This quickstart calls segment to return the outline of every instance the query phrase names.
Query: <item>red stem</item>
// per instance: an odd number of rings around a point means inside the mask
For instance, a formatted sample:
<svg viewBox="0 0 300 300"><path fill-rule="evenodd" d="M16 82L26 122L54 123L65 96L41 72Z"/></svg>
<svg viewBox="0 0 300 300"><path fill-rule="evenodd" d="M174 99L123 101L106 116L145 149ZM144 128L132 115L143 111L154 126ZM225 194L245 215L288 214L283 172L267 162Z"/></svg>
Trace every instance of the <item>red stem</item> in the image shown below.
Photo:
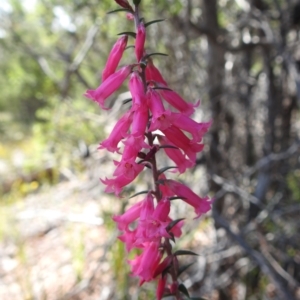
<svg viewBox="0 0 300 300"><path fill-rule="evenodd" d="M162 195L159 186L158 182L159 178L159 172L157 167L156 154L155 152L151 158L150 157L150 162L152 166L152 174L154 186L154 194L157 201L157 203L162 199ZM172 246L169 238L165 238L164 247L164 251L166 251L168 257L169 256L173 256L172 250ZM144 91L146 95L147 89L147 83L145 71L145 66L143 65L142 64L140 73L144 87ZM169 272L172 278L173 283L178 282L177 278L178 272L177 268L176 268L173 263L169 271ZM154 143L155 135L151 132L147 132L146 135L150 148L154 147ZM135 22L136 32L140 21L138 6L135 6L134 16ZM175 296L176 300L180 300L182 299L180 295L178 290L177 289Z"/></svg>

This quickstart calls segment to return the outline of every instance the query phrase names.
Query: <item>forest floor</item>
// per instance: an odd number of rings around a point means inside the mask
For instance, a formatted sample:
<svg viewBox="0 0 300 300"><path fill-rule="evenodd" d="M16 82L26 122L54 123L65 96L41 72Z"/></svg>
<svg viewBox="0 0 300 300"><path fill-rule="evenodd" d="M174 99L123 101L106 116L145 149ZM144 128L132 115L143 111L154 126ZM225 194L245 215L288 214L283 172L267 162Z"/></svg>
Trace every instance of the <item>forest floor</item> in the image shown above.
<svg viewBox="0 0 300 300"><path fill-rule="evenodd" d="M52 186L44 186L20 200L1 209L0 272L0 299L19 300L43 299L47 300L58 299L84 299L88 300L97 299L121 299L115 292L117 281L124 280L123 276L128 277L129 268L125 266L124 256L126 254L123 248L117 240L117 232L111 219L112 215L118 213L122 207L120 199L102 193L103 188L98 179L92 181L87 174L86 176L75 177ZM205 232L197 233L193 242L189 239L184 240L182 245L188 245L211 244L210 239L208 235L212 234L212 223L205 222ZM133 287L126 292L130 299L149 299L149 290L154 286L148 286L144 292L138 292L136 279L130 278L126 284Z"/></svg>
<svg viewBox="0 0 300 300"><path fill-rule="evenodd" d="M93 196L92 189L78 180L63 182L51 187L47 187L26 197L2 211L2 219L6 220L3 236L0 245L0 299L68 299L99 299L101 285L106 287L111 279L106 274L109 268L105 258L105 247L111 240L100 216L101 210L109 209L110 198L101 195L101 202ZM86 289L93 286L93 291L86 292ZM97 284L93 285L94 280Z"/></svg>
<svg viewBox="0 0 300 300"><path fill-rule="evenodd" d="M141 300L154 299L155 286L148 283L139 288L136 278L129 276L130 271L125 261L128 256L122 244L117 240L118 232L111 218L112 214L119 214L127 201L104 193L98 176L89 171L79 176L72 176L54 185L45 185L23 198L9 205L0 207L0 299L7 300L94 300L124 299ZM228 283L227 273L217 275L218 270L225 260L235 270L235 264L241 261L249 263L249 259L243 258L243 249L226 238L224 229L216 229L210 215L198 220L193 220L194 213L185 205L177 205L175 213L179 216L187 216L188 220L183 230L184 234L175 247L182 249L188 249L200 254L197 258L182 258L181 264L196 262L190 269L189 275L184 275L182 279L187 287L193 290L194 295L199 296L198 291L209 300L219 300L217 287ZM247 288L242 281L239 285L232 285L230 300L246 299ZM185 180L199 180L203 175L200 168ZM273 299L274 287L270 282L267 286L268 299ZM101 172L110 171L106 163L101 162ZM138 185L136 190L143 190L143 180ZM92 172L100 167L93 164ZM129 204L137 200L131 199Z"/></svg>

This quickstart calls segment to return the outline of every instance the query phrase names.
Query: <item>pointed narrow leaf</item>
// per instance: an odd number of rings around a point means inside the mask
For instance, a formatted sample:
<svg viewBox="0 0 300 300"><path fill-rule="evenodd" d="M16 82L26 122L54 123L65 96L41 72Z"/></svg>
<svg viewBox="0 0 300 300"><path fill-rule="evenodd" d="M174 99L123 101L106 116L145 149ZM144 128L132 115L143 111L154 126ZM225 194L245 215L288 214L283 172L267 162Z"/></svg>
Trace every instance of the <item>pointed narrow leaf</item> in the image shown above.
<svg viewBox="0 0 300 300"><path fill-rule="evenodd" d="M172 89L165 87L153 87L152 89L159 90L163 90L174 91Z"/></svg>
<svg viewBox="0 0 300 300"><path fill-rule="evenodd" d="M162 298L163 299L164 299L171 296L172 296L172 293L171 295L169 291L168 293L165 293ZM168 299L169 299L170 298L168 298Z"/></svg>
<svg viewBox="0 0 300 300"><path fill-rule="evenodd" d="M126 47L125 50L129 49L130 48L135 48L135 46L134 45L130 45Z"/></svg>
<svg viewBox="0 0 300 300"><path fill-rule="evenodd" d="M199 255L191 251L187 250L180 250L176 251L173 255L177 256L184 255L190 255L199 256Z"/></svg>
<svg viewBox="0 0 300 300"><path fill-rule="evenodd" d="M174 234L171 232L169 232L170 238L174 243L176 243Z"/></svg>
<svg viewBox="0 0 300 300"><path fill-rule="evenodd" d="M183 293L183 294L189 298L190 298L188 291L184 284L181 283L178 287L179 291Z"/></svg>
<svg viewBox="0 0 300 300"><path fill-rule="evenodd" d="M131 11L129 9L121 8L119 9L118 9L111 11L107 12L107 14L110 14L120 12L130 12L131 14Z"/></svg>
<svg viewBox="0 0 300 300"><path fill-rule="evenodd" d="M165 167L159 170L158 171L159 175L170 169L179 168L175 166L168 166L170 167Z"/></svg>
<svg viewBox="0 0 300 300"><path fill-rule="evenodd" d="M129 98L124 100L121 102L124 104L126 104L132 101L132 98Z"/></svg>
<svg viewBox="0 0 300 300"><path fill-rule="evenodd" d="M184 272L191 266L196 262L192 262L192 263L185 265L181 266L178 271L178 276L179 276Z"/></svg>
<svg viewBox="0 0 300 300"><path fill-rule="evenodd" d="M129 32L122 32L116 35L128 35L134 38L136 38L136 33L135 32L131 32L127 31Z"/></svg>
<svg viewBox="0 0 300 300"><path fill-rule="evenodd" d="M166 267L161 273L163 277L167 275L170 269L170 265Z"/></svg>
<svg viewBox="0 0 300 300"><path fill-rule="evenodd" d="M171 145L163 145L158 147L161 149L162 148L166 148L179 149L178 147Z"/></svg>
<svg viewBox="0 0 300 300"><path fill-rule="evenodd" d="M170 222L166 228L167 231L171 230L176 224L185 219L186 218L179 218L181 219L177 219Z"/></svg>
<svg viewBox="0 0 300 300"><path fill-rule="evenodd" d="M169 273L170 267L169 265L162 273L162 275L163 277L167 275Z"/></svg>
<svg viewBox="0 0 300 300"><path fill-rule="evenodd" d="M150 191L146 190L144 191L142 191L135 194L129 197L129 199L130 199L139 195L144 194L146 194Z"/></svg>
<svg viewBox="0 0 300 300"><path fill-rule="evenodd" d="M137 162L137 164L140 164L145 163L144 166L145 167L151 170L152 169L152 165L148 163L148 160L143 159Z"/></svg>
<svg viewBox="0 0 300 300"><path fill-rule="evenodd" d="M158 19L156 20L150 21L144 24L145 27L147 27L155 23L161 22L166 20L164 19Z"/></svg>
<svg viewBox="0 0 300 300"><path fill-rule="evenodd" d="M164 56L168 56L168 54L161 53L157 52L153 53L152 53L145 55L143 59L147 59L152 56L157 55Z"/></svg>
<svg viewBox="0 0 300 300"><path fill-rule="evenodd" d="M187 199L183 197L173 196L175 197L171 197L167 198L171 201L174 200L179 200L177 199L183 200Z"/></svg>
<svg viewBox="0 0 300 300"><path fill-rule="evenodd" d="M142 59L139 64L140 64L140 67L145 68L146 68L147 64L147 62L146 61Z"/></svg>

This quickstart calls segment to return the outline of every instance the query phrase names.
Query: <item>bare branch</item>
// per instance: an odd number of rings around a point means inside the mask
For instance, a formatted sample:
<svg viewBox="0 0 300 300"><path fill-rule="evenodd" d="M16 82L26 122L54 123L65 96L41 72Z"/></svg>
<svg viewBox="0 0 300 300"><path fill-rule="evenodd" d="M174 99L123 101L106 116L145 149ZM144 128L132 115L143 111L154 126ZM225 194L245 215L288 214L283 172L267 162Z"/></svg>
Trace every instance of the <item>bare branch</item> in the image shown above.
<svg viewBox="0 0 300 300"><path fill-rule="evenodd" d="M267 276L277 289L278 294L282 300L286 299L293 300L297 300L291 293L288 289L283 279L269 263L263 254L260 253L251 248L248 244L240 234L238 230L234 231L227 221L222 217L215 211L213 211L213 216L216 223L220 226L224 228L227 232L244 250L259 266L264 274Z"/></svg>

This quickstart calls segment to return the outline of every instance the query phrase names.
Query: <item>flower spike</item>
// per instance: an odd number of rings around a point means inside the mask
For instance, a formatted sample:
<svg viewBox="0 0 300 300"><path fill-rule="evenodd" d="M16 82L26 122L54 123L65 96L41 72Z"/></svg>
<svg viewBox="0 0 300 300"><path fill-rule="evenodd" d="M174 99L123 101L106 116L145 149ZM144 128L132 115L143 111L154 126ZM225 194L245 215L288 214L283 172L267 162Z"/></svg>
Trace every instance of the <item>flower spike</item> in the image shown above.
<svg viewBox="0 0 300 300"><path fill-rule="evenodd" d="M147 182L148 188L133 195L137 201L121 214L112 217L121 233L118 239L125 244L127 252L137 248L139 254L128 261L133 275L139 278L140 286L146 282L157 280L156 299L160 300L167 295L172 295L174 299L182 299L182 295L188 296L188 291L178 278L181 272L178 256L185 255L196 255L191 250L173 250L173 242L183 234L182 228L187 218L172 216L174 211L172 207L175 199L182 204L186 203L194 208L197 219L210 210L213 201L207 197L200 197L187 186L177 181L167 177L170 172L182 174L195 165L197 154L203 150L202 137L209 129L211 122L197 122L190 117L199 103L193 104L187 102L167 84L166 80L155 66L152 60L153 55L167 56L158 52L147 53L145 49L146 35L146 26L163 21L159 19L144 24L144 18L140 16L140 0L133 0L133 7L125 0L114 0L121 7L113 12L126 11L128 20L134 20L135 32L128 31L120 33L121 37L116 42L109 53L108 58L102 73L102 82L97 89L86 91L85 96L98 103L103 110L107 110L106 99L118 90L128 77L130 98L123 101L122 109L128 109L115 124L109 136L101 142L98 149L113 152L121 158L113 161L114 170L111 178L100 179L105 186L105 192L119 196L125 187L135 181L144 170L152 173L152 185ZM136 59L135 63L118 68L126 48L134 54ZM170 168L167 161L160 166L156 155L163 155L167 158L174 162ZM129 37L135 38L134 50L126 45Z"/></svg>

